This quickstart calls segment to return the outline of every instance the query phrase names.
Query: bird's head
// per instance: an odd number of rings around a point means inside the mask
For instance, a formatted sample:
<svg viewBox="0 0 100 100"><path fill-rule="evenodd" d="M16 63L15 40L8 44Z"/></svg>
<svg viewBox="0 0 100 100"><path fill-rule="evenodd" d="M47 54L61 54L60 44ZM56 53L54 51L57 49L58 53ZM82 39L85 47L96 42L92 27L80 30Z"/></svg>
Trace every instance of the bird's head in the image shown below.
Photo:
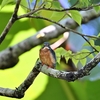
<svg viewBox="0 0 100 100"><path fill-rule="evenodd" d="M44 42L44 47L50 47L50 46L49 42Z"/></svg>

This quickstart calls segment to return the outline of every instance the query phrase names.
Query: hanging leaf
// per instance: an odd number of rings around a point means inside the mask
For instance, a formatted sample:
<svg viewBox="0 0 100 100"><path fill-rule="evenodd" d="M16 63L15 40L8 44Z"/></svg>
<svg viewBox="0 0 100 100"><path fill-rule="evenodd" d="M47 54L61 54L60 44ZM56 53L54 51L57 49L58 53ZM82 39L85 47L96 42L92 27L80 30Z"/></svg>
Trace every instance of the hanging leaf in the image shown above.
<svg viewBox="0 0 100 100"><path fill-rule="evenodd" d="M55 50L57 56L58 55L63 56L68 52L63 48L61 47Z"/></svg>
<svg viewBox="0 0 100 100"><path fill-rule="evenodd" d="M68 61L70 57L65 57L66 62L68 62Z"/></svg>
<svg viewBox="0 0 100 100"><path fill-rule="evenodd" d="M85 66L87 59L85 58L81 60L80 59L80 63L83 65L81 66Z"/></svg>
<svg viewBox="0 0 100 100"><path fill-rule="evenodd" d="M77 60L74 58L72 58L72 60L75 66L77 67L79 60Z"/></svg>
<svg viewBox="0 0 100 100"><path fill-rule="evenodd" d="M74 10L70 10L69 13L72 15L70 15L72 19L80 25L81 25L82 16L81 15L79 12L79 11Z"/></svg>
<svg viewBox="0 0 100 100"><path fill-rule="evenodd" d="M92 59L94 56L93 54L90 54L88 57Z"/></svg>

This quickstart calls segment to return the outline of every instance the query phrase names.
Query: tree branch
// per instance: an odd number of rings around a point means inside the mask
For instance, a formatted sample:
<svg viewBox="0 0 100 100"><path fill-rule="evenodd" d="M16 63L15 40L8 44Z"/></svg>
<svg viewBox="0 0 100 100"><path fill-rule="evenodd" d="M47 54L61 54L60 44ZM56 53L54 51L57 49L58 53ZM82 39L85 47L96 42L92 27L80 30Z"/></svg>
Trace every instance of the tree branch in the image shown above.
<svg viewBox="0 0 100 100"><path fill-rule="evenodd" d="M46 74L46 75L60 79L61 79L71 82L69 81L74 81L85 76L89 75L89 73L95 66L96 68L96 66L100 61L100 51L93 59L82 68L77 71L71 72L62 71L54 69L51 68L45 65L42 65L40 61L39 60L37 61L35 66L30 73L23 83L17 88L15 89L1 88L0 86L0 95L14 98L20 98L24 97L24 94L27 89L28 89L33 82L36 77L40 72L40 71Z"/></svg>
<svg viewBox="0 0 100 100"><path fill-rule="evenodd" d="M3 96L15 98L20 98L24 97L25 92L32 84L34 80L40 72L41 71L38 71L34 66L32 70L26 79L24 81L18 88L14 89L4 88L0 87L0 95ZM36 66L38 66L37 64Z"/></svg>
<svg viewBox="0 0 100 100"><path fill-rule="evenodd" d="M29 15L31 16L27 16L25 17L31 18L42 19L53 23L58 25L59 26L63 28L67 31L69 31L74 32L74 33L79 35L83 37L84 39L84 37L93 38L100 39L99 37L89 35L81 34L81 33L67 27L62 25L62 24L59 23L53 20L40 16L33 16ZM85 40L86 40L86 39L85 38Z"/></svg>
<svg viewBox="0 0 100 100"><path fill-rule="evenodd" d="M48 18L42 17L42 16L33 16L33 15L31 15L31 12L30 13L24 14L24 15L18 16L18 19L25 18L25 17L28 17L28 18L36 18L36 19L42 19L45 20L55 24L61 27L61 28L64 28L64 30L66 30L64 31L65 32L65 31L70 31L75 33L81 36L82 36L82 37L85 36L85 37L89 37L89 38L96 38L96 39L100 39L100 38L96 37L96 36L90 36L90 35L81 34L80 32L78 32L69 27L67 27L67 25L66 25L67 23L63 25L63 24L61 23L62 21L58 23L58 22L55 21ZM96 14L96 16L94 16L94 17L100 16L100 12L97 15L96 12L93 9L91 11L89 11L88 15L86 16L86 19L84 18L84 15L83 15L83 20L82 21L83 23L86 23L87 21L91 19L88 19L89 17L88 17L90 13L91 12L92 14ZM39 11L39 10L43 10L43 8L40 9L37 9L36 11L34 11L35 12ZM78 24L76 22L73 23ZM69 19L71 19L69 18ZM79 26L77 25L77 26ZM32 12L33 12L33 11ZM87 12L88 12L88 11ZM93 17L92 17L93 18ZM87 20L88 19L88 20ZM69 23L68 24L69 24ZM63 30L63 29L62 30Z"/></svg>
<svg viewBox="0 0 100 100"><path fill-rule="evenodd" d="M40 66L35 66L37 69L38 70L49 76L55 77L56 78L63 79L70 82L70 81L74 81L78 79L79 78L81 78L90 74L89 73L95 66L96 68L96 66L100 61L100 51L94 58L83 67L80 69L76 71L72 72L67 72L54 69L51 68L45 65L43 67L42 65L39 61L38 64Z"/></svg>
<svg viewBox="0 0 100 100"><path fill-rule="evenodd" d="M5 51L0 52L0 69L4 69L12 67L17 64L19 60L18 61L19 56L27 51L28 51L34 47L38 45L43 43L45 41L53 39L61 35L62 35L62 33L66 32L66 29L65 29L58 25L54 24L55 25L51 25L46 27L35 34L34 36L30 37L23 41L11 47L4 50ZM97 13L93 10L89 10L91 11L87 11L83 13L82 14L83 18L82 23L86 23L91 20L100 16L100 13ZM70 18L66 18L68 19L65 19L59 22L62 25L71 29L76 29L74 28L78 27L78 24ZM44 37L40 38L37 38L38 33L39 34L44 34ZM95 37L94 35L93 37Z"/></svg>

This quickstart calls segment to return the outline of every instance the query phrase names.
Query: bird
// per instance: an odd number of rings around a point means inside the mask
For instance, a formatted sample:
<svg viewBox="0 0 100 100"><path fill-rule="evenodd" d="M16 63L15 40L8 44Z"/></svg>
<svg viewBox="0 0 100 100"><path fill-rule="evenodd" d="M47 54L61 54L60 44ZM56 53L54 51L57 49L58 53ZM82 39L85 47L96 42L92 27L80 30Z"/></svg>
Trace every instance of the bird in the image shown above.
<svg viewBox="0 0 100 100"><path fill-rule="evenodd" d="M56 56L54 51L50 46L49 42L44 42L44 44L42 48L41 48L39 52L39 56L40 60L43 65L47 65L49 67L54 69L56 66Z"/></svg>

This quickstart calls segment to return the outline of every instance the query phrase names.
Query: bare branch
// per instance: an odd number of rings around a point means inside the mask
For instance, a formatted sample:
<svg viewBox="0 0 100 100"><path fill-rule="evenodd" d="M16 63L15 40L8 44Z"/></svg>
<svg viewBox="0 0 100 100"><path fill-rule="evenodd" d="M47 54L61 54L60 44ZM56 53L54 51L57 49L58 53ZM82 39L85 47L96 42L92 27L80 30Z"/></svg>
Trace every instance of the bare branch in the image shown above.
<svg viewBox="0 0 100 100"><path fill-rule="evenodd" d="M13 24L17 19L17 14L21 0L17 0L15 8L13 13L9 21L8 22L8 23L3 31L0 36L0 44L1 44L3 40L4 40L10 29Z"/></svg>

